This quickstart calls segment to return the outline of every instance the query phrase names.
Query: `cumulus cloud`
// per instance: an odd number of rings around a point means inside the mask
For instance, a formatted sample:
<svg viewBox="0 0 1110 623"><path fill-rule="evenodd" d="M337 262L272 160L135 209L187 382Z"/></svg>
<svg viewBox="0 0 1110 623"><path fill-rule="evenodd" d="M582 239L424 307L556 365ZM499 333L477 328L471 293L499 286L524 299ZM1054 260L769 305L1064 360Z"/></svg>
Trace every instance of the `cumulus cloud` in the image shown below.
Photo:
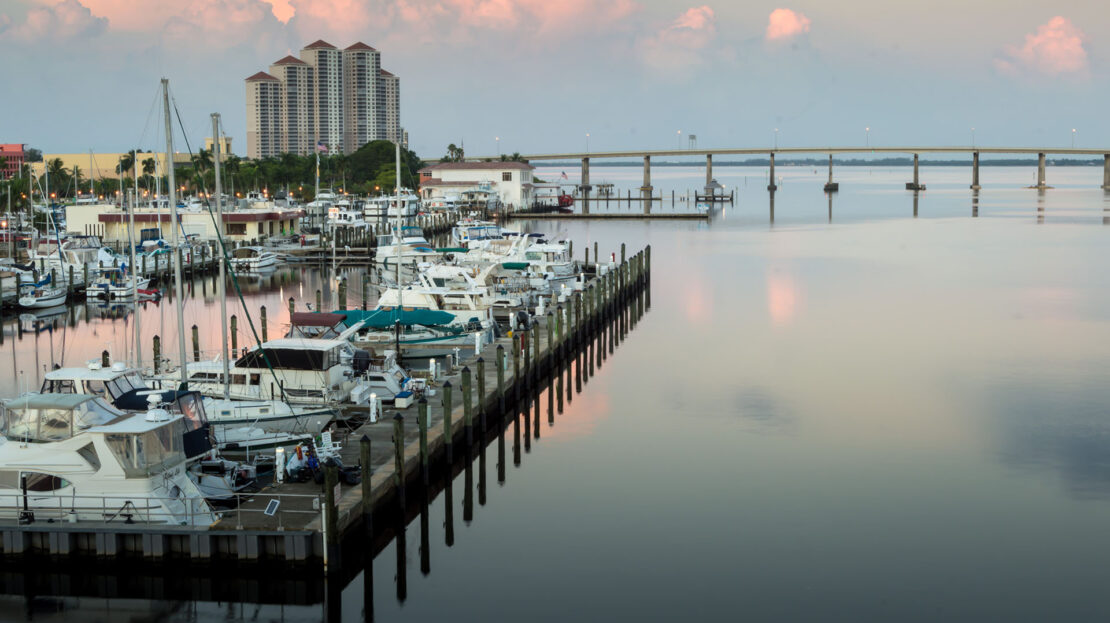
<svg viewBox="0 0 1110 623"><path fill-rule="evenodd" d="M289 22L304 38L315 39L322 32L339 39L365 39L400 35L409 40L437 40L445 43L464 41L484 31L502 31L512 33L524 40L533 35L565 35L597 31L609 27L636 11L638 7L632 0L565 0L554 2L547 0L369 0L286 0L293 9L293 17Z"/></svg>
<svg viewBox="0 0 1110 623"><path fill-rule="evenodd" d="M785 8L778 8L770 13L765 35L767 41L771 41L789 39L809 32L811 21L804 14Z"/></svg>
<svg viewBox="0 0 1110 623"><path fill-rule="evenodd" d="M9 16L0 16L0 35L27 41L38 40L46 37L52 41L61 41L78 38L93 37L105 31L108 25L108 20L102 17L94 16L92 12L78 0L61 0L53 3L43 3L28 10L25 19L22 23L13 23Z"/></svg>
<svg viewBox="0 0 1110 623"><path fill-rule="evenodd" d="M715 41L717 35L714 10L707 5L689 8L672 22L639 43L642 60L650 67L663 70L673 70L700 64L704 59L704 53Z"/></svg>
<svg viewBox="0 0 1110 623"><path fill-rule="evenodd" d="M1027 34L1023 46L1010 46L1006 49L1003 57L996 60L995 65L1003 73L1014 75L1028 74L1085 76L1088 70L1088 55L1084 45L1086 38L1084 33L1065 17L1057 16L1037 28L1035 33Z"/></svg>

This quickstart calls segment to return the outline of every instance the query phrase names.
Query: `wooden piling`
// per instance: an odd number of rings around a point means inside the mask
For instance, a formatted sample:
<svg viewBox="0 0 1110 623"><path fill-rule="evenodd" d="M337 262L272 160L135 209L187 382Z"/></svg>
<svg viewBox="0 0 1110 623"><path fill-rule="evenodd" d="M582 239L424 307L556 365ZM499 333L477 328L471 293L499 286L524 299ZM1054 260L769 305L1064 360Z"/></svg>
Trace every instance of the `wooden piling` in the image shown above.
<svg viewBox="0 0 1110 623"><path fill-rule="evenodd" d="M323 312L322 299L322 292L319 288L316 291L316 312Z"/></svg>
<svg viewBox="0 0 1110 623"><path fill-rule="evenodd" d="M446 458L450 471L450 466L453 462L452 392L450 381L444 381L442 389L443 429Z"/></svg>
<svg viewBox="0 0 1110 623"><path fill-rule="evenodd" d="M346 310L347 306L347 281L345 277L340 280L338 287L338 309L342 311Z"/></svg>
<svg viewBox="0 0 1110 623"><path fill-rule="evenodd" d="M329 459L325 467L325 485L326 525L327 569L329 574L338 572L342 567L339 560L340 552L339 544L340 540L337 501L335 493L338 483L338 468L334 461Z"/></svg>
<svg viewBox="0 0 1110 623"><path fill-rule="evenodd" d="M464 423L467 446L468 450L473 443L472 401L471 380L471 373L469 367L464 367L461 372L461 376L464 416Z"/></svg>
<svg viewBox="0 0 1110 623"><path fill-rule="evenodd" d="M396 413L393 419L394 466L394 483L397 493L399 506L402 511L406 508L405 491L404 456L404 420L401 413Z"/></svg>
<svg viewBox="0 0 1110 623"><path fill-rule="evenodd" d="M428 486L430 479L430 475L428 447L428 427L429 423L428 412L428 404L426 398L421 398L418 404L419 453L422 473L422 479L425 486Z"/></svg>
<svg viewBox="0 0 1110 623"><path fill-rule="evenodd" d="M267 322L267 313L266 306L262 305L260 309L260 319L261 337L261 341L264 343L268 341Z"/></svg>
<svg viewBox="0 0 1110 623"><path fill-rule="evenodd" d="M101 354L101 366L104 368L110 368L110 356L108 351L104 350Z"/></svg>
<svg viewBox="0 0 1110 623"><path fill-rule="evenodd" d="M152 342L152 346L153 368L156 375L160 373L161 365L161 359L160 336L154 335Z"/></svg>
<svg viewBox="0 0 1110 623"><path fill-rule="evenodd" d="M200 362L199 331L198 326L194 324L191 329L193 356L193 362Z"/></svg>
<svg viewBox="0 0 1110 623"><path fill-rule="evenodd" d="M288 305L289 311L291 318L295 311L295 301L294 297L290 297L288 300Z"/></svg>
<svg viewBox="0 0 1110 623"><path fill-rule="evenodd" d="M504 415L505 409L505 390L504 386L505 376L505 354L503 345L499 344L496 349L497 383L498 400L500 413Z"/></svg>
<svg viewBox="0 0 1110 623"><path fill-rule="evenodd" d="M360 440L361 507L364 530L368 542L372 542L373 531L372 527L373 507L372 495L371 442L370 438L364 433Z"/></svg>
<svg viewBox="0 0 1110 623"><path fill-rule="evenodd" d="M229 322L229 331L231 343L231 357L232 359L236 358L236 353L238 352L237 333L237 315L231 315Z"/></svg>

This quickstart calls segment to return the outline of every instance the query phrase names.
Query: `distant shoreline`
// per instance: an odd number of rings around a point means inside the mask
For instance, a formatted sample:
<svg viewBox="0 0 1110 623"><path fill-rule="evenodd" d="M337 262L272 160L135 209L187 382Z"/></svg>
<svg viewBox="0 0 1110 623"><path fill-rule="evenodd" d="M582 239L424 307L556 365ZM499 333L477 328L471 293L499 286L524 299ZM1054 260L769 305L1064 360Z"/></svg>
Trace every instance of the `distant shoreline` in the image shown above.
<svg viewBox="0 0 1110 623"><path fill-rule="evenodd" d="M834 166L865 167L890 167L913 166L913 158L887 158L875 160L849 159L832 161ZM1039 162L1035 159L992 159L980 158L980 167L1035 167ZM1050 159L1046 160L1046 164L1057 167L1101 167L1104 163L1103 158L1091 159ZM769 159L750 159L739 161L713 161L713 167L768 167L770 163ZM776 159L776 166L781 167L786 166L827 167L828 163L827 159ZM590 164L591 168L602 167L642 167L642 161L612 161L592 160ZM919 166L971 166L971 160L933 160L920 159ZM688 167L704 168L704 162L683 162L652 160L651 167ZM537 161L531 163L538 168L575 167L581 166L579 161Z"/></svg>

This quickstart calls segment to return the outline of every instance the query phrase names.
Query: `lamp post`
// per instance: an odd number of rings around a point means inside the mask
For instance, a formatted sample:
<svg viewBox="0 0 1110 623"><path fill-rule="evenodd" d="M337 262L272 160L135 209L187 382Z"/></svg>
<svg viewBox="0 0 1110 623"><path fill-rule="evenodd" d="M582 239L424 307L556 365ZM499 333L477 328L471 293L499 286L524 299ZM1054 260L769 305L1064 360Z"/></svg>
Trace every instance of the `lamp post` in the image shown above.
<svg viewBox="0 0 1110 623"><path fill-rule="evenodd" d="M778 150L777 149L777 142L779 130L780 129L776 128L774 130L774 149Z"/></svg>
<svg viewBox="0 0 1110 623"><path fill-rule="evenodd" d="M498 135L496 138L495 136L495 140L497 147L497 154L499 158L501 154L500 147L500 142L499 144L500 139Z"/></svg>
<svg viewBox="0 0 1110 623"><path fill-rule="evenodd" d="M1072 149L1074 149L1076 145L1076 136L1077 130L1073 128L1071 131L1071 145Z"/></svg>
<svg viewBox="0 0 1110 623"><path fill-rule="evenodd" d="M589 153L589 141L590 135L588 132L585 134L586 148L586 152Z"/></svg>
<svg viewBox="0 0 1110 623"><path fill-rule="evenodd" d="M680 151L681 149L681 136L682 132L681 130L677 130L677 147Z"/></svg>
<svg viewBox="0 0 1110 623"><path fill-rule="evenodd" d="M869 140L869 136L870 128L869 127L865 127L865 137L866 147L869 148L870 146Z"/></svg>
<svg viewBox="0 0 1110 623"><path fill-rule="evenodd" d="M975 138L975 129L973 126L971 129L971 143L972 147L974 147L976 143Z"/></svg>

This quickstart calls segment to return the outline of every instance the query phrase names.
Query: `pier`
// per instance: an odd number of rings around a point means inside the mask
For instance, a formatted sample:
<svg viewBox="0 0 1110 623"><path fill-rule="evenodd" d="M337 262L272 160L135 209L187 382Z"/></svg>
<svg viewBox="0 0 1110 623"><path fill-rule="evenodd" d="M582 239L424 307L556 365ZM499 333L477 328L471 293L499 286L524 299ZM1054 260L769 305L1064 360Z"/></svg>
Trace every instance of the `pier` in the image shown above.
<svg viewBox="0 0 1110 623"><path fill-rule="evenodd" d="M13 511L20 495L5 495L0 504L0 556L25 565L44 562L145 564L153 568L231 565L231 569L251 568L263 573L272 572L274 564L323 568L330 574L342 571L344 559L366 554L351 544L371 542L389 528L379 518L402 513L446 472L448 491L454 469L498 439L499 469L504 468L504 436L511 421L515 435L514 453L519 463L519 428L523 417L525 450L540 436L540 395L546 393L551 419L556 400L560 410L613 354L651 304L651 247L627 257L623 244L617 261L599 264L596 244L591 264L588 247L582 267L589 277L561 300L550 296L536 311L532 324L466 355L442 375L431 374L436 392L405 408L387 408L376 422L368 421L338 436L344 465L360 467L362 478L359 485L339 485L337 467L329 466L323 490L315 483L275 484L245 496L209 528L142 524L142 518L108 513L104 522L68 522L65 507L56 513L37 511L35 522L21 521Z"/></svg>

